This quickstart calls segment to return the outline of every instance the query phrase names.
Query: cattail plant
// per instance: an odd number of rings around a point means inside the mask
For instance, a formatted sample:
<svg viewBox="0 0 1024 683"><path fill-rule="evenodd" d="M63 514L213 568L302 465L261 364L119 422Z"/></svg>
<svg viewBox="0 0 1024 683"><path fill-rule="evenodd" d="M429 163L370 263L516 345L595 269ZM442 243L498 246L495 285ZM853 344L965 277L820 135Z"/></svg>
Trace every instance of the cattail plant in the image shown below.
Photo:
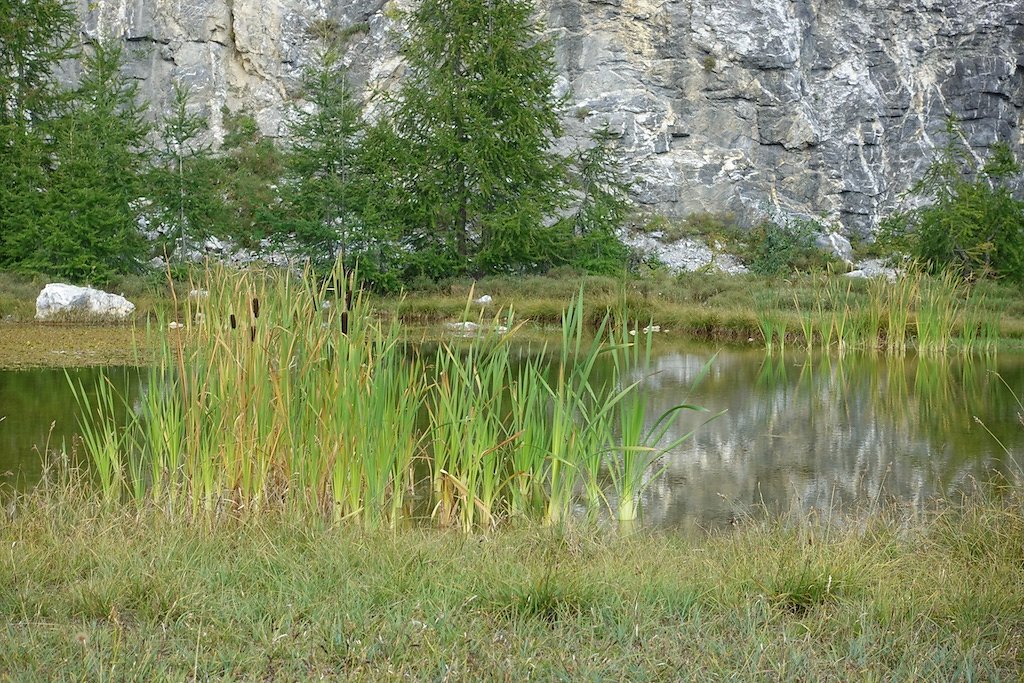
<svg viewBox="0 0 1024 683"><path fill-rule="evenodd" d="M610 337L608 314L593 335L585 327L582 291L564 311L560 348L518 360L514 344L519 328L511 311L480 322L483 333L466 340L445 340L432 350L409 342L398 318L380 319L341 270L326 280L307 270L299 277L284 271L235 270L210 265L203 281L206 323L169 336L160 323L149 330L159 351L143 400L131 407L105 376L93 392L72 383L82 414L82 437L106 501L113 506L125 495L140 505L150 501L171 513L201 518L225 513L254 516L271 509L373 526L398 524L419 472L429 484L421 487L438 523L470 530L493 527L511 515L555 524L564 520L582 494L593 510L608 499L603 473L609 472L623 520L636 515L636 498L648 481L660 474L656 458L682 439L667 436L680 405L646 427L642 381L650 356L650 331L638 339ZM603 375L595 370L608 353L614 358ZM332 296L345 306L319 307ZM238 310L249 310L248 322L239 319Z"/></svg>

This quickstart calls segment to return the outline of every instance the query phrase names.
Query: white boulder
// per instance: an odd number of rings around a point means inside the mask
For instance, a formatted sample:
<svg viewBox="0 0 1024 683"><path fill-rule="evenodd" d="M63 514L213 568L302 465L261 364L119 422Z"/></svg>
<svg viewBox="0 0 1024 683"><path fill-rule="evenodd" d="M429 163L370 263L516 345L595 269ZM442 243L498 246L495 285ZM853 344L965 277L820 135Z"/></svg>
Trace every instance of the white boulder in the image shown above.
<svg viewBox="0 0 1024 683"><path fill-rule="evenodd" d="M72 315L121 320L128 318L135 311L135 305L122 296L87 287L82 287L60 283L50 283L45 286L36 299L36 320L47 320Z"/></svg>
<svg viewBox="0 0 1024 683"><path fill-rule="evenodd" d="M491 304L493 300L491 296L486 294L474 300L477 305L486 305Z"/></svg>
<svg viewBox="0 0 1024 683"><path fill-rule="evenodd" d="M866 279L884 277L890 282L895 282L898 278L899 274L897 270L886 265L885 261L881 259L869 259L855 264L854 269L846 274L846 277Z"/></svg>
<svg viewBox="0 0 1024 683"><path fill-rule="evenodd" d="M837 232L829 232L816 236L816 243L818 248L837 257L847 263L852 263L853 257L853 250L850 241L844 236Z"/></svg>

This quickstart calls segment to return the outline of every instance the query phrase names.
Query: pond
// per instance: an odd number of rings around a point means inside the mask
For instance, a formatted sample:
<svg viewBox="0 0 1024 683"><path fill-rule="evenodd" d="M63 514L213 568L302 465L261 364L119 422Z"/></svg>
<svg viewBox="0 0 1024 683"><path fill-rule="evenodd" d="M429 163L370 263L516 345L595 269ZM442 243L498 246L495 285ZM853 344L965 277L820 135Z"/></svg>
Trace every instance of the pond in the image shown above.
<svg viewBox="0 0 1024 683"><path fill-rule="evenodd" d="M1006 453L1024 453L1024 431L1012 391L1024 397L1024 356L1004 354L995 359L936 359L849 355L841 358L799 353L765 356L764 352L660 343L653 373L643 380L653 420L663 411L683 401L708 408L708 413L685 413L677 426L678 435L695 428L694 436L664 457L665 475L651 484L642 497L643 522L651 526L718 528L742 522L746 517L791 510L854 511L893 501L920 507L939 496L947 496L1019 471L1019 465ZM71 448L77 427L75 404L63 369L0 371L0 459L0 483L23 489L37 482L42 472L44 449ZM107 368L109 376L134 399L143 394L146 374L130 368ZM100 369L69 369L72 380L92 387ZM692 385L707 360L714 356L710 371L697 387Z"/></svg>

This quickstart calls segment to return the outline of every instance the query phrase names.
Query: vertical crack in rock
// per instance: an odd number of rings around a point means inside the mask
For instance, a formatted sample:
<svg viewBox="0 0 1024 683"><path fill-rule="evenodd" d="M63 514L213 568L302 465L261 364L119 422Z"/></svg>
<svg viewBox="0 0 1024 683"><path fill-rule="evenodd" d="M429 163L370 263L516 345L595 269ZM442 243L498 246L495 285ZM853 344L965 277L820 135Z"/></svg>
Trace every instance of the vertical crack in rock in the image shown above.
<svg viewBox="0 0 1024 683"><path fill-rule="evenodd" d="M224 0L228 14L228 40L233 59L244 73L257 77L276 92L282 103L287 97L284 84L281 78L267 72L260 62L259 55L254 55L253 48L256 47L251 26L247 26L240 17L235 5L236 0ZM257 0L248 0L248 5L243 1L243 6L255 8L256 12L277 10L281 6L275 2L265 4ZM281 36L270 35L265 43L266 47L276 51L273 40L279 40Z"/></svg>

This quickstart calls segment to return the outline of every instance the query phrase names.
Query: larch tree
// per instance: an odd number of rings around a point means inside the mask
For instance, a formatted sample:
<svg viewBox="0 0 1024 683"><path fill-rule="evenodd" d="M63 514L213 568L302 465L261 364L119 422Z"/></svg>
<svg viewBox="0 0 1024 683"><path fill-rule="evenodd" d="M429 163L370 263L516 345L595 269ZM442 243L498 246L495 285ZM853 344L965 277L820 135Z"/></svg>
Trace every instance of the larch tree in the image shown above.
<svg viewBox="0 0 1024 683"><path fill-rule="evenodd" d="M40 223L41 205L45 201L53 147L53 123L60 115L67 97L56 81L55 73L61 62L75 56L77 18L72 6L62 0L0 0L0 268L26 268L41 239L43 227Z"/></svg>
<svg viewBox="0 0 1024 683"><path fill-rule="evenodd" d="M214 227L224 222L225 205L217 190L217 164L212 155L211 147L207 140L208 126L204 117L190 109L190 90L176 81L173 86L173 98L169 111L161 119L159 127L159 145L155 155L153 166L147 175L147 197L152 219L162 225L166 241L164 247L180 261L190 252L190 243L208 236Z"/></svg>
<svg viewBox="0 0 1024 683"><path fill-rule="evenodd" d="M552 43L543 37L531 2L524 0L424 0L409 16L408 33L401 50L407 65L406 76L394 101L391 123L404 148L398 180L406 194L395 220L405 223L405 248L430 257L420 268L425 275L449 275L469 269L478 272L542 270L563 257L566 231L551 227L552 217L566 199L565 160L551 151L554 140L562 133L558 114L563 101L555 94L555 70Z"/></svg>
<svg viewBox="0 0 1024 683"><path fill-rule="evenodd" d="M116 46L98 44L86 55L80 84L73 94L73 107L56 125L53 164L43 219L47 223L37 250L30 260L32 269L97 282L108 280L115 274L136 270L145 251L145 243L138 228L144 186L142 178L148 164L147 139L150 129L143 117L144 108L138 101L138 84L121 73L121 49Z"/></svg>
<svg viewBox="0 0 1024 683"><path fill-rule="evenodd" d="M329 264L340 257L346 268L352 268L365 249L369 236L359 220L364 199L360 170L360 149L363 126L360 106L343 69L338 51L328 46L321 50L303 77L303 95L309 109L297 108L295 124L290 129L291 148L287 156L285 183L287 187L286 214L281 226L293 248L316 264Z"/></svg>

